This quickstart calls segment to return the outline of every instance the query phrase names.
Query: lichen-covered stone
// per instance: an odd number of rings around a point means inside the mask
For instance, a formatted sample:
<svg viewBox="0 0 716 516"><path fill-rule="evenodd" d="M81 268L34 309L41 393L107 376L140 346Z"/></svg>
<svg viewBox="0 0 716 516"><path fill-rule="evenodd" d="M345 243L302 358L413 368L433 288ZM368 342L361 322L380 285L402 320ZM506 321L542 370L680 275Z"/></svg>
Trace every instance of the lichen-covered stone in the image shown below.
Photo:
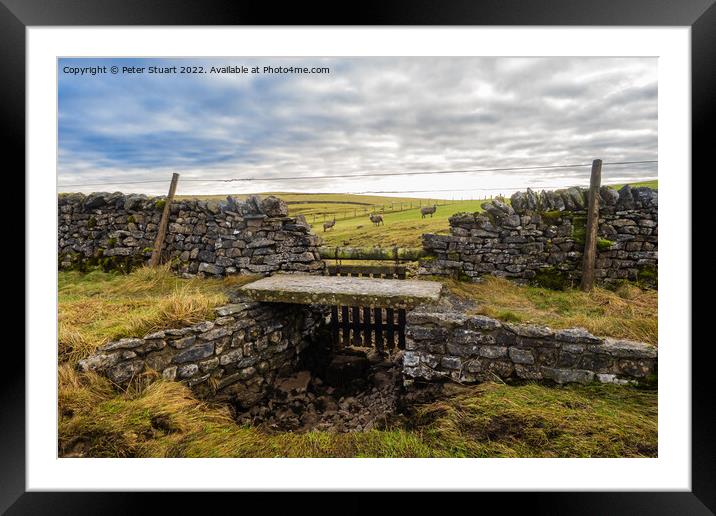
<svg viewBox="0 0 716 516"><path fill-rule="evenodd" d="M173 363L180 364L178 363L194 362L212 355L214 351L214 342L205 342L193 346L177 353L173 358Z"/></svg>
<svg viewBox="0 0 716 516"><path fill-rule="evenodd" d="M107 376L114 382L118 384L125 384L135 376L143 371L145 365L143 361L139 360L133 360L126 362L121 362L114 366L108 369Z"/></svg>
<svg viewBox="0 0 716 516"><path fill-rule="evenodd" d="M279 371L290 370L298 362L298 353L307 346L318 326L327 314L326 308L283 304L233 303L220 310L224 315L222 321L204 321L188 327L158 331L141 339L124 339L111 344L109 351L100 351L81 361L77 367L82 371L93 371L108 376L113 382L124 386L135 376L148 369L160 372L165 380L184 382L200 396L233 399L242 404L254 403L269 387ZM261 382L262 388L236 385L250 382ZM156 343L165 343L162 347Z"/></svg>
<svg viewBox="0 0 716 516"><path fill-rule="evenodd" d="M560 330L555 333L555 340L571 343L596 344L602 344L603 339L596 337L583 328L571 328L569 329Z"/></svg>
<svg viewBox="0 0 716 516"><path fill-rule="evenodd" d="M241 292L255 301L300 304L354 306L369 306L403 308L416 306L421 303L439 300L442 289L442 283L427 281L379 279L362 277L334 277L299 274L283 274L267 277L239 288Z"/></svg>
<svg viewBox="0 0 716 516"><path fill-rule="evenodd" d="M577 284L580 280L587 214L586 191L578 187L554 192L517 192L512 196L511 207L499 200L483 203L486 214L458 213L449 218L450 235L423 234L423 248L433 256L420 261L417 274L449 276L475 282L485 275L512 278L550 288L562 289ZM655 285L656 275L648 270L639 278L639 267L658 269L658 191L644 187L632 188L627 185L618 192L608 187L601 187L595 277L599 283L616 283L624 279ZM650 253L648 257L642 254L644 250Z"/></svg>
<svg viewBox="0 0 716 516"><path fill-rule="evenodd" d="M512 361L516 364L534 364L535 361L534 356L530 350L521 349L512 347L513 348L509 348L509 355Z"/></svg>
<svg viewBox="0 0 716 516"><path fill-rule="evenodd" d="M587 384L594 380L595 373L591 371L572 369L561 369L545 367L542 367L542 373L544 378L550 379L560 384L567 383L578 383Z"/></svg>
<svg viewBox="0 0 716 516"><path fill-rule="evenodd" d="M505 323L504 326L509 330L519 336L540 339L553 337L555 332L548 327L526 324L513 324Z"/></svg>
<svg viewBox="0 0 716 516"><path fill-rule="evenodd" d="M596 381L620 384L639 380L655 374L657 365L657 349L644 343L614 339L601 339L580 328L556 330L536 325L492 324L490 318L482 318L477 325L473 316L457 316L464 308L447 301L442 301L435 306L419 306L407 318L406 336L406 353L404 359L404 375L412 381L420 379L428 381L451 379L462 383L466 383L514 377L526 380L550 380L560 383L586 383Z"/></svg>
<svg viewBox="0 0 716 516"><path fill-rule="evenodd" d="M193 345L196 341L196 335L192 335L171 341L170 345L177 349L185 349Z"/></svg>
<svg viewBox="0 0 716 516"><path fill-rule="evenodd" d="M99 351L111 351L121 349L133 349L141 346L145 344L145 340L138 338L124 338L117 341L113 341L99 347Z"/></svg>
<svg viewBox="0 0 716 516"><path fill-rule="evenodd" d="M289 217L286 202L271 195L263 200L255 195L244 201L229 196L224 202L175 199L172 204L162 255L175 271L185 276L196 275L221 276L230 274L267 273L279 271L300 271L320 274L325 267L318 252L318 240L302 217ZM128 270L146 263L151 256L159 225L162 209L166 199L162 197L149 198L143 195L99 192L86 196L62 195L58 196L58 254L60 267L86 270L93 268Z"/></svg>
<svg viewBox="0 0 716 516"><path fill-rule="evenodd" d="M490 358L498 358L507 356L508 348L503 346L480 346L478 349L478 353L481 357Z"/></svg>
<svg viewBox="0 0 716 516"><path fill-rule="evenodd" d="M252 307L252 303L236 303L223 306L215 309L217 315L223 317L228 316L239 313Z"/></svg>
<svg viewBox="0 0 716 516"><path fill-rule="evenodd" d="M97 353L85 359L80 360L78 363L78 369L83 372L94 370L101 370L106 369L118 363L122 358L120 353L116 352L114 353Z"/></svg>
<svg viewBox="0 0 716 516"><path fill-rule="evenodd" d="M188 378L192 376L198 372L198 365L193 363L186 363L178 366L177 373L177 377L180 379L184 379Z"/></svg>

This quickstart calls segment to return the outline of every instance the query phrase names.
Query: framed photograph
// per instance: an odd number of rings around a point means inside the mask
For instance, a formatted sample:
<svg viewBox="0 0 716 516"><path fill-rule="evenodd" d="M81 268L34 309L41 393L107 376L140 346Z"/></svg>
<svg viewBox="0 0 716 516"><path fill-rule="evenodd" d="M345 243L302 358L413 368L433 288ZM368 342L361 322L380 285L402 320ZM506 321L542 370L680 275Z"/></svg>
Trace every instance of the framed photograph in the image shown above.
<svg viewBox="0 0 716 516"><path fill-rule="evenodd" d="M447 4L439 12L418 4L369 6L353 20L290 10L271 13L245 5L153 4L134 11L122 3L2 1L3 115L10 146L25 170L27 326L25 349L5 372L0 508L12 513L131 511L137 491L412 491L527 492L518 499L539 513L711 513L716 506L706 349L691 345L691 169L705 154L713 112L716 9L710 1L688 1L679 6L633 1L617 5L558 2Z"/></svg>

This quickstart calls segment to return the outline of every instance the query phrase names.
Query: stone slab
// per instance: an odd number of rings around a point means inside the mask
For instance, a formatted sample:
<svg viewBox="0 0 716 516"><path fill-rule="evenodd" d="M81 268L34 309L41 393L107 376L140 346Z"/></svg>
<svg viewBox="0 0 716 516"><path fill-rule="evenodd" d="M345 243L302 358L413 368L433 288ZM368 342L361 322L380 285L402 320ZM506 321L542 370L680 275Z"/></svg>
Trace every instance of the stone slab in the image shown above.
<svg viewBox="0 0 716 516"><path fill-rule="evenodd" d="M434 281L384 279L358 277L325 276L298 274L277 274L243 286L238 291L256 301L301 304L386 307L397 308L410 308L421 303L438 301L442 290L442 284Z"/></svg>

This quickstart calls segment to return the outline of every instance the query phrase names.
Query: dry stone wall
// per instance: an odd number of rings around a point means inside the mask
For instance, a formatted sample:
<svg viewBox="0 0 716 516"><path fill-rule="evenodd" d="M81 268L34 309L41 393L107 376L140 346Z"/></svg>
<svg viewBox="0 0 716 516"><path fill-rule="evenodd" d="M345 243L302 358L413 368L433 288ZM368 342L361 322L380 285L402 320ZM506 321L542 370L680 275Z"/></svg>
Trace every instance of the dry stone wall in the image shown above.
<svg viewBox="0 0 716 516"><path fill-rule="evenodd" d="M325 268L317 249L318 240L303 217L289 217L286 203L272 195L263 199L252 195L244 202L229 197L224 201L175 200L171 206L171 213L162 254L163 260L179 273L219 276L238 273L319 272ZM59 267L63 269L100 266L107 270L118 268L126 269L147 262L150 257L166 198L117 193L63 194L58 197L58 245Z"/></svg>
<svg viewBox="0 0 716 516"><path fill-rule="evenodd" d="M539 280L550 282L560 279L575 281L580 278L584 244L586 217L586 189L571 188L561 191L535 193L531 189L513 194L510 204L496 200L482 204L483 213L459 213L450 218L450 235L423 234L423 246L436 257L421 261L419 275L448 275L465 279L475 279L486 274L524 280ZM603 186L600 191L599 239L595 270L597 280L607 283L622 280L641 280L648 284L656 282L658 263L658 192L649 188L632 188L627 185L618 191Z"/></svg>
<svg viewBox="0 0 716 516"><path fill-rule="evenodd" d="M310 345L318 328L327 314L324 308L273 303L236 302L216 309L217 318L179 329L167 329L136 338L125 338L105 344L94 354L78 363L81 371L91 370L105 375L118 385L125 385L134 377L150 369L159 373L164 379L184 382L203 397L234 399L248 406L260 399L278 376L290 374L299 360L299 353Z"/></svg>
<svg viewBox="0 0 716 516"><path fill-rule="evenodd" d="M550 380L560 383L587 383L595 381L606 383L626 383L638 381L653 381L657 370L657 349L649 344L631 341L597 337L580 328L556 330L541 326L509 324L484 316L467 314L462 310L432 306L422 306L408 314L406 330L406 351L403 358L403 372L408 382L417 380L428 381L450 380L463 383L512 378L527 380Z"/></svg>

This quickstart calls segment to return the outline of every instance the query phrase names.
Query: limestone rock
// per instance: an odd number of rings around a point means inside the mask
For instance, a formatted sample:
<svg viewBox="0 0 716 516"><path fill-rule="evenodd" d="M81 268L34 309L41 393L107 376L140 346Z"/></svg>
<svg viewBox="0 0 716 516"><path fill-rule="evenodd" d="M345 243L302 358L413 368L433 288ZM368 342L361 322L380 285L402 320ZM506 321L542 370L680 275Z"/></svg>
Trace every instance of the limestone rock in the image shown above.
<svg viewBox="0 0 716 516"><path fill-rule="evenodd" d="M635 204L634 199L630 185L626 184L618 191L619 197L616 206L617 210L621 211L632 210L635 208Z"/></svg>
<svg viewBox="0 0 716 516"><path fill-rule="evenodd" d="M85 198L84 203L84 210L90 210L102 207L107 203L107 197L110 195L106 192L99 192L90 194Z"/></svg>
<svg viewBox="0 0 716 516"><path fill-rule="evenodd" d="M110 342L106 344L99 347L98 349L102 351L111 351L121 349L132 349L137 348L145 344L144 340L139 338L124 338L117 341Z"/></svg>
<svg viewBox="0 0 716 516"><path fill-rule="evenodd" d="M121 385L125 384L135 376L143 371L144 367L144 362L140 360L119 363L108 370L107 375L113 382Z"/></svg>
<svg viewBox="0 0 716 516"><path fill-rule="evenodd" d="M546 367L542 367L541 370L544 378L550 379L560 384L571 383L578 383L587 384L593 381L595 377L595 373L587 370L567 369L559 369Z"/></svg>
<svg viewBox="0 0 716 516"><path fill-rule="evenodd" d="M286 202L274 196L268 196L261 201L260 208L261 212L265 214L270 217L284 217L288 216L288 207Z"/></svg>
<svg viewBox="0 0 716 516"><path fill-rule="evenodd" d="M300 371L278 381L275 388L287 395L292 394L302 394L307 391L311 378L311 372L303 370L305 371Z"/></svg>
<svg viewBox="0 0 716 516"><path fill-rule="evenodd" d="M560 330L555 333L555 340L571 343L598 344L602 344L603 339L596 337L583 328L572 328L568 329Z"/></svg>
<svg viewBox="0 0 716 516"><path fill-rule="evenodd" d="M600 186L600 206L615 206L619 198L619 193L615 190L607 186Z"/></svg>

